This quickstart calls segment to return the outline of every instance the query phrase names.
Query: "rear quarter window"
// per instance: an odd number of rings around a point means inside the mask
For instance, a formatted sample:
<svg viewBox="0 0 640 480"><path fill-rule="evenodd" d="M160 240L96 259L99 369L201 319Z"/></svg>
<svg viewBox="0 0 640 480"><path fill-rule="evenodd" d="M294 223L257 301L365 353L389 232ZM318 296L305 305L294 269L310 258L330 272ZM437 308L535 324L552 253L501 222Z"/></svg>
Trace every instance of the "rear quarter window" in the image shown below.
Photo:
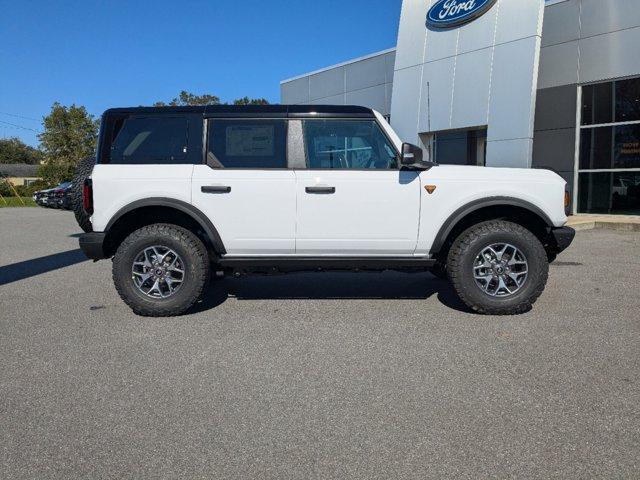
<svg viewBox="0 0 640 480"><path fill-rule="evenodd" d="M130 117L114 119L109 134L110 145L106 152L107 158L103 158L103 163L120 164L174 164L191 163L188 157L189 120L185 117L179 116L147 116L141 117L134 116Z"/></svg>

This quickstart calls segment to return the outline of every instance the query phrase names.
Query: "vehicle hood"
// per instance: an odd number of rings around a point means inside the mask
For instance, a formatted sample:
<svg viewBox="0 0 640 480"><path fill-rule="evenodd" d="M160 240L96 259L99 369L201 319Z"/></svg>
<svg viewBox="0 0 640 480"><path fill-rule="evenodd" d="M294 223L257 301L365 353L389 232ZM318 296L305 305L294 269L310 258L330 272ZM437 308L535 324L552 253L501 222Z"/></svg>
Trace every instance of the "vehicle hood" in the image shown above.
<svg viewBox="0 0 640 480"><path fill-rule="evenodd" d="M505 168L449 165L439 165L429 170L429 177L462 181L470 181L507 183L511 182L540 183L550 184L551 183L566 184L565 180L556 173L550 170L544 169L520 168Z"/></svg>

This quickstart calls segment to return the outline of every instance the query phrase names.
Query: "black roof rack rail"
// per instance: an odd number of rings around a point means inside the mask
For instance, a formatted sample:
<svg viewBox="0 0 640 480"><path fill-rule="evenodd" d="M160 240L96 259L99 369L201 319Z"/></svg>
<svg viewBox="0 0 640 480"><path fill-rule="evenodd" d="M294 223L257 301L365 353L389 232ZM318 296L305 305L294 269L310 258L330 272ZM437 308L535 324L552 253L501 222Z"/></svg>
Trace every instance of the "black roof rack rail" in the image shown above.
<svg viewBox="0 0 640 480"><path fill-rule="evenodd" d="M108 109L104 114L133 114L137 115L154 114L174 114L178 113L193 114L200 114L206 117L215 117L219 116L234 117L306 118L340 117L345 118L374 118L374 113L372 109L360 106L338 105L217 105L208 105L206 106L179 106L116 108Z"/></svg>

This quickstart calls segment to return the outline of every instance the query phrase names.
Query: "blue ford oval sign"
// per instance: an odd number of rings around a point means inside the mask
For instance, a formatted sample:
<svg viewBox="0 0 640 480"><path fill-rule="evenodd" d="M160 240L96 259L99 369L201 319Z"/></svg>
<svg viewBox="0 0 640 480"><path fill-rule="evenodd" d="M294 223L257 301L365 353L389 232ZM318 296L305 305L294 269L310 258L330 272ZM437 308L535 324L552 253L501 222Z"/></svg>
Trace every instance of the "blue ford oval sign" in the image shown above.
<svg viewBox="0 0 640 480"><path fill-rule="evenodd" d="M447 28L456 27L472 21L485 13L495 4L497 0L439 0L430 9L427 16L427 26L434 28Z"/></svg>

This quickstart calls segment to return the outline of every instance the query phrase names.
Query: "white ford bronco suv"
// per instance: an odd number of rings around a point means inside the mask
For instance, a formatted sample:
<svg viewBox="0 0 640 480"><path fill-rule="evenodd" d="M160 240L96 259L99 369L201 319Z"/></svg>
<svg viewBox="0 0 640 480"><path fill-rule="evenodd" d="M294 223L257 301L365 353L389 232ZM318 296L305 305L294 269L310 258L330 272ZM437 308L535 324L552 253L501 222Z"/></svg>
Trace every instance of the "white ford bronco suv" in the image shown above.
<svg viewBox="0 0 640 480"><path fill-rule="evenodd" d="M80 237L80 247L90 259L113 259L113 279L119 295L138 315L173 316L184 313L198 301L212 276L331 270L381 270L428 271L450 280L457 294L470 309L483 314L516 314L530 309L545 287L549 263L572 242L575 232L567 227L565 181L552 171L438 165L424 161L421 148L403 142L379 113L359 106L219 106L113 109L103 115L96 162L84 181L83 200L86 233Z"/></svg>

